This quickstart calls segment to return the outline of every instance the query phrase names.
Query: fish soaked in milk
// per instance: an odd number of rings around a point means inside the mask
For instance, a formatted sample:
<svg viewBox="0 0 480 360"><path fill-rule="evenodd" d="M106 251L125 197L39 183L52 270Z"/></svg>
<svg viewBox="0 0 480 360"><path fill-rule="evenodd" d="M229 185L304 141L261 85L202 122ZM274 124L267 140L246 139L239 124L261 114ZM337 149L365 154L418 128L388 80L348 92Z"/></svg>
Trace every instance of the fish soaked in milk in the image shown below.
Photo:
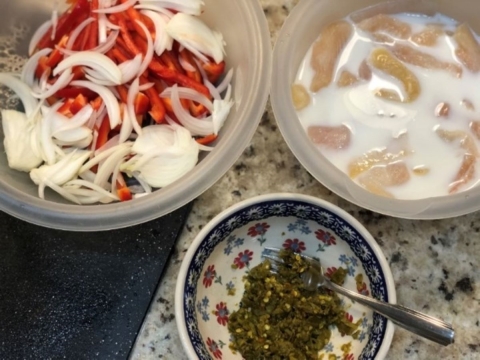
<svg viewBox="0 0 480 360"><path fill-rule="evenodd" d="M358 184L371 192L391 198L414 199L447 195L468 189L480 182L480 90L480 47L477 36L467 24L462 24L442 14L431 16L413 13L378 14L365 18L348 17L326 26L312 45L302 63L292 88L292 99L301 122L309 137L329 160Z"/></svg>

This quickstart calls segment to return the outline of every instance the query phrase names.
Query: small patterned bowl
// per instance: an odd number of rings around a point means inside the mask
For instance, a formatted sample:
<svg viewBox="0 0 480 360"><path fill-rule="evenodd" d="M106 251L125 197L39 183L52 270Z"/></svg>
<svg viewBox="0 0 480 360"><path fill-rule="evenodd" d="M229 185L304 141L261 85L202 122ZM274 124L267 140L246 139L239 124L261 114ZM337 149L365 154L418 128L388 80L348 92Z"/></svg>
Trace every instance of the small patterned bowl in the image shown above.
<svg viewBox="0 0 480 360"><path fill-rule="evenodd" d="M176 287L176 320L182 343L190 359L215 359L219 360L242 359L240 354L233 354L229 347L230 337L227 326L229 314L238 308L244 289L242 278L248 270L262 261L261 255L266 251L265 247L288 248L320 259L327 275L340 266L349 269L345 287L395 304L396 295L392 276L388 264L377 243L362 225L346 212L327 202L313 197L296 194L270 194L256 197L239 203L221 213L202 229L190 247L183 261ZM383 317L360 305L342 297L349 321L357 322L361 317L360 334L356 340L349 336L343 337L333 328L331 340L321 352L327 355L334 355L338 358L350 360L363 359L383 359L388 351L393 335L393 325ZM349 342L351 347L340 348Z"/></svg>

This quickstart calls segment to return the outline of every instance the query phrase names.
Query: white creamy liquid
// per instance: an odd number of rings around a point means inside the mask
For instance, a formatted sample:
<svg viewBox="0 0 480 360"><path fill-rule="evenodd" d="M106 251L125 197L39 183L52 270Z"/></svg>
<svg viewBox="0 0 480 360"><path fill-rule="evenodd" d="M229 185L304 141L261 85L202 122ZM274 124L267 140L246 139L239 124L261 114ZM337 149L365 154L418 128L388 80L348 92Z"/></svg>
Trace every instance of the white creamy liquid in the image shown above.
<svg viewBox="0 0 480 360"><path fill-rule="evenodd" d="M374 69L371 81L364 81L342 88L337 86L337 81L342 71L347 70L356 75L360 65L364 59L368 58L373 49L380 47L388 49L388 45L372 43L370 34L359 29L347 18L354 27L354 34L338 59L334 78L330 85L315 93L309 92L311 104L297 113L305 131L311 126L347 126L352 132L351 141L348 147L339 150L327 149L318 145L319 150L338 168L348 174L348 163L373 149L391 149L393 153L398 152L399 148L395 138L402 134L406 134L406 144L413 152L402 159L410 171L410 180L399 186L393 186L386 188L396 199L415 199L445 195L449 195L449 188L461 166L465 150L456 143L449 143L441 139L435 131L439 126L446 130L461 130L472 135L469 125L472 120L480 120L480 73L473 73L460 63L455 56L456 43L449 35L443 34L435 47L419 46L407 40L396 39L396 43L412 46L443 61L457 64L462 67L463 72L461 78L456 77L448 71L427 69L404 63L418 78L421 88L420 96L412 103L402 103L383 99L374 95L374 90L380 88L396 89L404 93L403 85L396 79ZM445 30L454 31L457 24L454 20L439 14L429 17L423 15L402 13L392 16L411 25L413 33L417 33L428 24L443 24ZM297 74L296 83L309 89L314 73L310 65L312 48L310 48ZM449 117L437 117L434 110L440 102L448 103L450 108ZM460 191L470 188L480 182L479 160L477 164L473 180L461 187ZM427 175L414 174L412 170L420 166L430 169ZM475 110L468 110L461 102L465 99L470 100ZM476 145L480 150L480 141L473 136Z"/></svg>

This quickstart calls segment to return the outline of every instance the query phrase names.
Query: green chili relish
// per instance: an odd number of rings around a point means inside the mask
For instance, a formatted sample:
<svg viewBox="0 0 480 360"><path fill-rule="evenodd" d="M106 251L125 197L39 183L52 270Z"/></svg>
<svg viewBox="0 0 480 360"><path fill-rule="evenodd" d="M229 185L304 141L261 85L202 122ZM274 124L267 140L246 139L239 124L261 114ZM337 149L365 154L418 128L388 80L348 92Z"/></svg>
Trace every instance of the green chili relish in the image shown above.
<svg viewBox="0 0 480 360"><path fill-rule="evenodd" d="M290 251L282 250L279 255L284 261L275 274L270 271L271 265L270 261L266 260L250 270L244 278L245 288L239 310L232 313L229 318L228 328L232 336L231 350L240 352L246 360L319 359L319 351L329 342L331 335L330 326L336 326L340 333L355 336L359 323L352 323L347 320L339 298L335 293L323 288L316 291L310 291L305 288L299 275L307 270L309 265L301 256ZM346 269L340 268L332 277L334 282L342 284L346 276Z"/></svg>

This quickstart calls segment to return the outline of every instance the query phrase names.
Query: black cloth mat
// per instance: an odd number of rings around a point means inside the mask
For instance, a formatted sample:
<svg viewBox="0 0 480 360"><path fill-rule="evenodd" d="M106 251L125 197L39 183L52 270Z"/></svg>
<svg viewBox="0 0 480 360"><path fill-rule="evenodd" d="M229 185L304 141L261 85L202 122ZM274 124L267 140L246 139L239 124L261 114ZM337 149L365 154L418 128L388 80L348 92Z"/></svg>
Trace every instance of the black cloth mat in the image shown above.
<svg viewBox="0 0 480 360"><path fill-rule="evenodd" d="M0 360L15 359L126 359L134 343L173 247L191 208L190 204L170 214L150 222L129 228L105 232L81 233L48 229L23 222L0 211Z"/></svg>

